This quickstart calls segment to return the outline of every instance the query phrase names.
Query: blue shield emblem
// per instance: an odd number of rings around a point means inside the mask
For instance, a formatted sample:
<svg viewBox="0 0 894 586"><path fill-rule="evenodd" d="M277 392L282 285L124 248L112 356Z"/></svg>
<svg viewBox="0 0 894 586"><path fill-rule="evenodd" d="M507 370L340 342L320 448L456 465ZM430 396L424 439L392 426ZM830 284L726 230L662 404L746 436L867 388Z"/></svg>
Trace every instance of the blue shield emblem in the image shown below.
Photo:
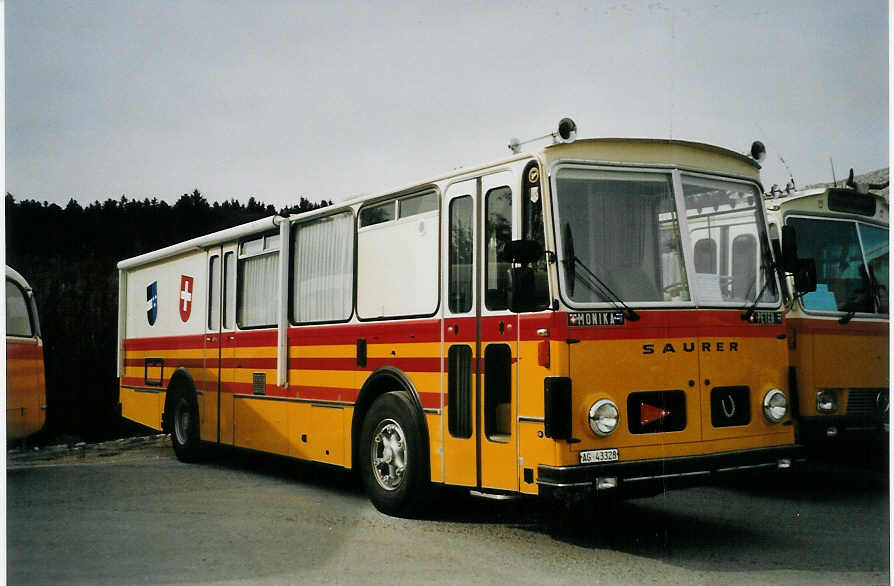
<svg viewBox="0 0 894 586"><path fill-rule="evenodd" d="M150 326L154 325L156 321L158 309L157 281L147 286L146 292L147 298L147 318Z"/></svg>

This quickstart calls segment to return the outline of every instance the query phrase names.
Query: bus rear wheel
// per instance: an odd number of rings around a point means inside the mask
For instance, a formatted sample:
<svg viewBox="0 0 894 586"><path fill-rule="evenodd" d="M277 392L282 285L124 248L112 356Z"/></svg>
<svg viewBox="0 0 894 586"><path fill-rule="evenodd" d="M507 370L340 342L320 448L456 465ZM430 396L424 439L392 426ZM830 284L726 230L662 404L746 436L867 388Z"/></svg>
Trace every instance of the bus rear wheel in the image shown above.
<svg viewBox="0 0 894 586"><path fill-rule="evenodd" d="M180 392L174 399L174 404L171 427L172 442L175 454L180 461L187 462L194 462L200 459L199 417L197 404L194 395Z"/></svg>
<svg viewBox="0 0 894 586"><path fill-rule="evenodd" d="M428 484L427 469L428 451L425 447L424 437L414 412L414 408L406 393L390 391L375 400L363 422L358 453L361 474L366 490L373 505L381 512L397 516L411 516L419 512L425 502Z"/></svg>

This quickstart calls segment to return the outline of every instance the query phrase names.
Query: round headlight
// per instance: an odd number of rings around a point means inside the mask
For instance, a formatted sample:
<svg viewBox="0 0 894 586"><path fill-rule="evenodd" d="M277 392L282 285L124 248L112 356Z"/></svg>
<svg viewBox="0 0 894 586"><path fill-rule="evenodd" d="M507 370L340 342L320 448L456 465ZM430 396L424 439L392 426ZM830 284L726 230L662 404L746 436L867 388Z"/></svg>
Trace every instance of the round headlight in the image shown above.
<svg viewBox="0 0 894 586"><path fill-rule="evenodd" d="M832 413L836 411L838 407L837 400L837 396L834 391L826 389L818 391L816 397L816 408L818 412L825 413Z"/></svg>
<svg viewBox="0 0 894 586"><path fill-rule="evenodd" d="M614 432L618 425L619 421L619 412L617 406L611 401L607 399L601 399L592 405L589 411L589 424L592 431L599 436L606 436Z"/></svg>
<svg viewBox="0 0 894 586"><path fill-rule="evenodd" d="M780 422L786 417L788 410L788 401L784 393L778 389L772 389L765 394L763 401L763 409L766 419L771 423L775 424Z"/></svg>

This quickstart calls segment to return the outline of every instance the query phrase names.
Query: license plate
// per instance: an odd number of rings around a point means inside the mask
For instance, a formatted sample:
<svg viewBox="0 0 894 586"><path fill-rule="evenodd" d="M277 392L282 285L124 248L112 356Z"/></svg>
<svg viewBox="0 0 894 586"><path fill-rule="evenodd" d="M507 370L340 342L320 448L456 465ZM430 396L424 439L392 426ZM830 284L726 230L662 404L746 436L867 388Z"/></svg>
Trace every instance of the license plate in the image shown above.
<svg viewBox="0 0 894 586"><path fill-rule="evenodd" d="M618 449L601 449L599 450L595 450L583 451L579 453L579 463L583 464L587 463L610 462L619 460L619 454Z"/></svg>

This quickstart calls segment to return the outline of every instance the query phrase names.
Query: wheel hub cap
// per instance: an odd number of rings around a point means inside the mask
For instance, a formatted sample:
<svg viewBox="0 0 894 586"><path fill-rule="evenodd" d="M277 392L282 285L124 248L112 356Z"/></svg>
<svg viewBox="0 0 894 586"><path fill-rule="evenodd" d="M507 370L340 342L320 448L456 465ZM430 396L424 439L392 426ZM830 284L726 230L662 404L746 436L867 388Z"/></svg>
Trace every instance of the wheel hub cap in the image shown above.
<svg viewBox="0 0 894 586"><path fill-rule="evenodd" d="M387 419L379 423L374 434L370 453L372 466L378 485L387 490L395 490L401 485L407 465L407 455L405 435L399 424L395 420Z"/></svg>

